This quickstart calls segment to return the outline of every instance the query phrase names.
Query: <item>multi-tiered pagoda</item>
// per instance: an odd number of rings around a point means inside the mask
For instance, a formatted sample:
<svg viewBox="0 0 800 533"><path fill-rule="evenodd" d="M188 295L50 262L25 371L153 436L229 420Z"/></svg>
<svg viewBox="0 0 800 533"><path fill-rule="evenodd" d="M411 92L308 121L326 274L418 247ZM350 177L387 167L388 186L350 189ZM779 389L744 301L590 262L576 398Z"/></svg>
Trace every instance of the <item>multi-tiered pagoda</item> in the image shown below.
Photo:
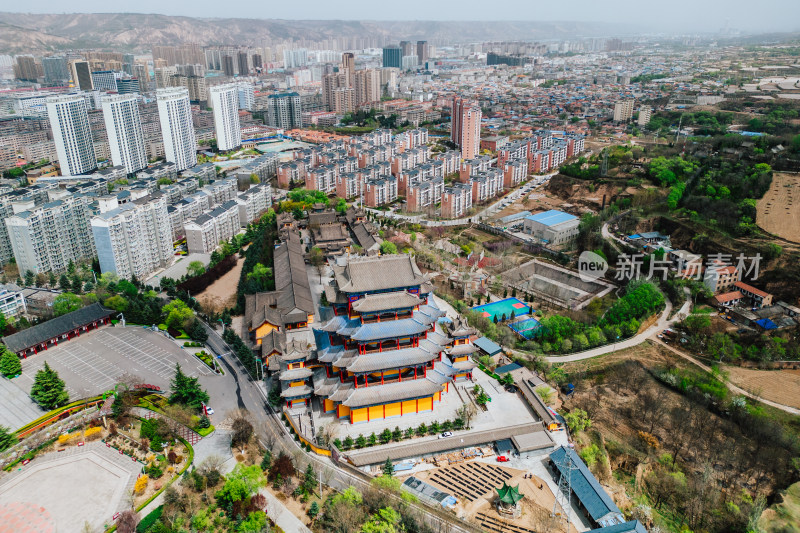
<svg viewBox="0 0 800 533"><path fill-rule="evenodd" d="M445 313L436 307L432 298L432 288L411 257L406 255L349 258L345 264L333 266L334 280L325 290L326 299L333 309L334 317L314 330L317 346L317 360L324 367L316 371L314 378L314 394L320 398L323 410L355 423L432 411L456 376L467 377L473 365L463 359L457 369L446 354L454 340L444 332L437 322Z"/></svg>

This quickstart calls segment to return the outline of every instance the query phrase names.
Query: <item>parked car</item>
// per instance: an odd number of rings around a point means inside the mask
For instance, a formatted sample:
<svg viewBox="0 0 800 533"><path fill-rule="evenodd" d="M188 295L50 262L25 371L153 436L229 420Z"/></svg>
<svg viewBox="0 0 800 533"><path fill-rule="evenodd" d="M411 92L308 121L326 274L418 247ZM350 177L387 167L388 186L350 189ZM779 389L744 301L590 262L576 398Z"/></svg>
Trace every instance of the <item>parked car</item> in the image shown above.
<svg viewBox="0 0 800 533"><path fill-rule="evenodd" d="M453 436L453 433L449 431L446 431L439 435L439 438L448 438Z"/></svg>
<svg viewBox="0 0 800 533"><path fill-rule="evenodd" d="M499 455L501 456L497 456L497 462L507 462L509 461L508 457L507 457L503 455Z"/></svg>
<svg viewBox="0 0 800 533"><path fill-rule="evenodd" d="M214 413L214 409L209 406L205 406L205 411L208 416L213 415Z"/></svg>

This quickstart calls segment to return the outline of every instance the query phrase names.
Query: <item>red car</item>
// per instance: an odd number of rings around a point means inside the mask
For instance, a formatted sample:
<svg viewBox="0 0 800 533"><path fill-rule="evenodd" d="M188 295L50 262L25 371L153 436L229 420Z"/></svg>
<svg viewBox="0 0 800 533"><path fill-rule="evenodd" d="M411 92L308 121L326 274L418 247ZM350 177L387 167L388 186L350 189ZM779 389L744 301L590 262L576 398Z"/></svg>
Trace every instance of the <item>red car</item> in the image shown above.
<svg viewBox="0 0 800 533"><path fill-rule="evenodd" d="M498 455L497 460L499 462L507 462L510 460L505 456L501 456L503 455L499 456Z"/></svg>

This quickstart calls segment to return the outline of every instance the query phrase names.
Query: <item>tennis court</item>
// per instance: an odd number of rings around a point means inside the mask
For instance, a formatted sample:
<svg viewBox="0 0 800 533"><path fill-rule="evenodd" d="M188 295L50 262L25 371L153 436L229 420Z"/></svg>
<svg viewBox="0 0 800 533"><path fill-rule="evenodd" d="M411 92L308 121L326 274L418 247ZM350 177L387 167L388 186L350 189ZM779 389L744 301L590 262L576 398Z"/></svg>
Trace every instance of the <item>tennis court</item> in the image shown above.
<svg viewBox="0 0 800 533"><path fill-rule="evenodd" d="M505 319L510 319L513 312L515 318L526 315L531 314L531 307L520 300L512 297L474 307L471 309L484 317L494 321L495 316L499 322L505 314Z"/></svg>
<svg viewBox="0 0 800 533"><path fill-rule="evenodd" d="M527 339L533 339L538 334L538 330L542 327L540 323L537 319L531 317L520 321L509 324L509 327L518 334Z"/></svg>

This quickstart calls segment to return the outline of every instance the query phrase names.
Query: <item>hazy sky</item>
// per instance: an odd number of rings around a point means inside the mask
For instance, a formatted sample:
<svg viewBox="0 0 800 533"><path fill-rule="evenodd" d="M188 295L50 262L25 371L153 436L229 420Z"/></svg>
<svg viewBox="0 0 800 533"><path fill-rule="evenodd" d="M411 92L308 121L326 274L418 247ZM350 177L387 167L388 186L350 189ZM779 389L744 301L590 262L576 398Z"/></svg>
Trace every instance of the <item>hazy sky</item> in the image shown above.
<svg viewBox="0 0 800 533"><path fill-rule="evenodd" d="M800 30L800 0L515 0L243 0L228 2L217 0L117 0L36 0L31 4L1 0L0 11L17 11L18 6L24 6L24 11L39 13L90 12L128 12L207 17L233 17L290 19L455 20L523 20L616 22L637 25L643 29L673 31L717 31L725 25L748 32Z"/></svg>

